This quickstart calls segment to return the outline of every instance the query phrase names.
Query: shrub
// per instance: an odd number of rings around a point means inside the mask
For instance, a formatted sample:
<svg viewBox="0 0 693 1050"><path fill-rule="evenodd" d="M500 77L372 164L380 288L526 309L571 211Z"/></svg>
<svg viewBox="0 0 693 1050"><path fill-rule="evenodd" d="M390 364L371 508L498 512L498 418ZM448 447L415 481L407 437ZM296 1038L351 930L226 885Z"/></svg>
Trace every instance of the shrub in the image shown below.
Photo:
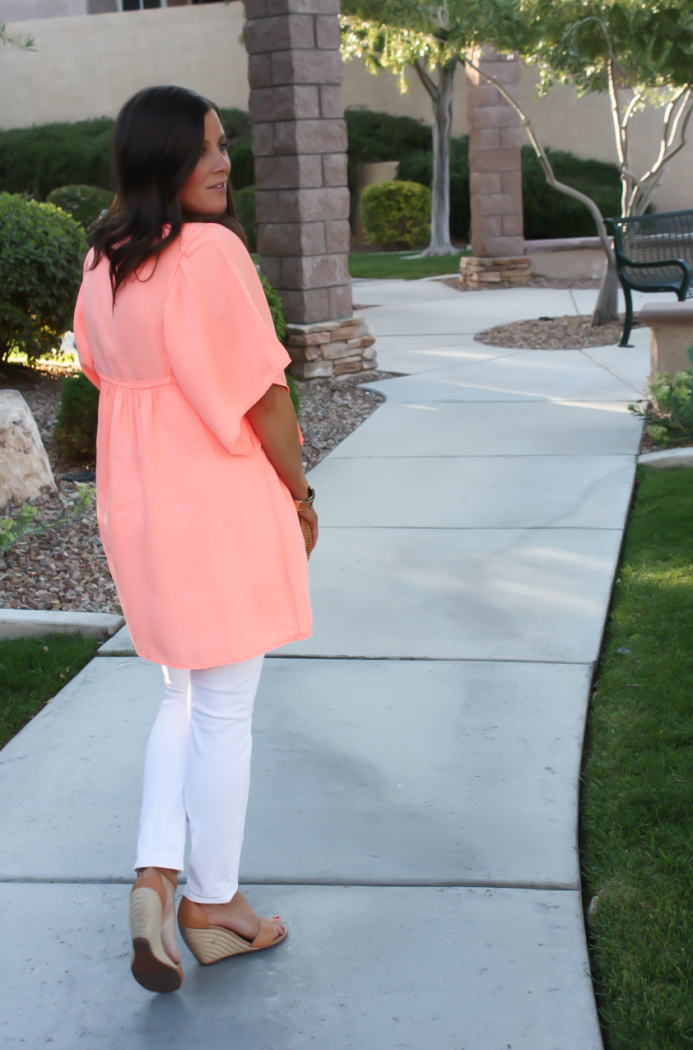
<svg viewBox="0 0 693 1050"><path fill-rule="evenodd" d="M27 194L43 201L53 189L67 185L87 185L115 191L115 180L112 151L113 120L105 117L94 120L71 123L60 123L0 131L0 191Z"/></svg>
<svg viewBox="0 0 693 1050"><path fill-rule="evenodd" d="M263 286L270 310L275 329L278 340L283 341L285 332L286 325L283 307L283 303L279 295L265 275L260 272L260 279Z"/></svg>
<svg viewBox="0 0 693 1050"><path fill-rule="evenodd" d="M260 278L267 298L278 339L283 342L286 326L282 299L264 274L260 273ZM291 376L285 375L292 403L297 414L298 414L300 398L295 381Z"/></svg>
<svg viewBox="0 0 693 1050"><path fill-rule="evenodd" d="M524 235L527 240L564 237L596 236L597 232L594 221L585 205L551 188L547 182L536 154L531 147L525 145L522 149L522 174ZM617 168L613 165L595 160L583 160L563 151L547 151L557 179L584 192L594 200L604 216L619 216L621 212L621 183Z"/></svg>
<svg viewBox="0 0 693 1050"><path fill-rule="evenodd" d="M67 212L86 230L99 218L104 209L110 209L114 197L113 192L90 186L70 185L52 190L48 195L47 202L56 206Z"/></svg>
<svg viewBox="0 0 693 1050"><path fill-rule="evenodd" d="M630 411L647 422L647 433L654 442L665 447L690 444L693 440L693 370L689 369L676 374L673 378L667 373L658 373L649 383L651 405L644 409L639 406L629 405ZM693 363L693 345L686 350L689 358Z"/></svg>
<svg viewBox="0 0 693 1050"><path fill-rule="evenodd" d="M451 238L458 240L469 241L471 220L470 205L470 187L468 153L468 135L451 139L450 176L450 218L449 227ZM429 146L428 151L419 150L404 154L401 158L396 179L417 182L430 188L432 183L433 156Z"/></svg>
<svg viewBox="0 0 693 1050"><path fill-rule="evenodd" d="M93 120L68 123L49 124L0 132L0 190L26 194L43 201L53 189L69 185L87 185L115 192L115 175L112 150L113 120L108 117ZM232 184L237 190L254 183L254 165L251 147L251 129L249 113L238 109L222 109L221 118L227 136L232 167Z"/></svg>
<svg viewBox="0 0 693 1050"><path fill-rule="evenodd" d="M231 182L234 190L239 190L255 184L255 175L250 116L248 112L237 109L221 109L221 119L226 134L231 166Z"/></svg>
<svg viewBox="0 0 693 1050"><path fill-rule="evenodd" d="M247 237L249 250L253 252L257 251L257 235L255 201L255 186L248 186L234 193L234 201L238 218L242 225Z"/></svg>
<svg viewBox="0 0 693 1050"><path fill-rule="evenodd" d="M366 187L361 197L361 206L364 229L369 241L377 243L387 250L404 250L415 247L428 239L430 235L431 191L419 183L403 181L390 181Z"/></svg>
<svg viewBox="0 0 693 1050"><path fill-rule="evenodd" d="M64 332L71 328L74 307L82 276L82 266L87 248L83 229L74 219L53 205L29 201L15 195L0 193L0 360L4 360L13 349L22 352L33 358L49 352L59 344Z"/></svg>
<svg viewBox="0 0 693 1050"><path fill-rule="evenodd" d="M98 416L99 391L82 372L63 381L60 407L54 432L55 441L68 461L75 462L94 459L96 454L96 439Z"/></svg>

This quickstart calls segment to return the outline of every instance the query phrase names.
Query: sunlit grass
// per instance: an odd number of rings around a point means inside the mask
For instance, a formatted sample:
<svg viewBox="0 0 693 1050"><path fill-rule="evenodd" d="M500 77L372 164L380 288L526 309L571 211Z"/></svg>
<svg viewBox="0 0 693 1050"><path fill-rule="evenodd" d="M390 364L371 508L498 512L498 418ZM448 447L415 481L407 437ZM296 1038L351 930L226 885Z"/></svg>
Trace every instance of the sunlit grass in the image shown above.
<svg viewBox="0 0 693 1050"><path fill-rule="evenodd" d="M73 678L92 657L100 643L94 639L84 637L80 634L57 634L46 637L0 640L0 748L4 746L43 706Z"/></svg>
<svg viewBox="0 0 693 1050"><path fill-rule="evenodd" d="M459 275L460 255L470 255L469 250L453 256L436 256L424 258L411 258L418 253L406 252L402 253L394 252L373 253L363 252L352 252L349 256L349 271L352 278L385 279L419 279L427 277L451 275Z"/></svg>
<svg viewBox="0 0 693 1050"><path fill-rule="evenodd" d="M693 471L641 470L591 709L583 779L581 844L586 897L598 896L592 925L593 959L600 1011L611 1050L683 1050L693 1043Z"/></svg>

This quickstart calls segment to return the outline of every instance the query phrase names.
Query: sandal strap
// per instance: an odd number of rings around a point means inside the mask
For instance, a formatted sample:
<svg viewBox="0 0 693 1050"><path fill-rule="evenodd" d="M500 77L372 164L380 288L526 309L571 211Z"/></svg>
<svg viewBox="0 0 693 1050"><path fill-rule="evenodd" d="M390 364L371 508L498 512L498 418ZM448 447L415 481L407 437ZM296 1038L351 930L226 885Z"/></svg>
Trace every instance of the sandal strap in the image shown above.
<svg viewBox="0 0 693 1050"><path fill-rule="evenodd" d="M251 944L251 948L258 949L265 948L271 945L279 935L277 932L273 923L266 919L261 917L259 921L259 926L257 935Z"/></svg>

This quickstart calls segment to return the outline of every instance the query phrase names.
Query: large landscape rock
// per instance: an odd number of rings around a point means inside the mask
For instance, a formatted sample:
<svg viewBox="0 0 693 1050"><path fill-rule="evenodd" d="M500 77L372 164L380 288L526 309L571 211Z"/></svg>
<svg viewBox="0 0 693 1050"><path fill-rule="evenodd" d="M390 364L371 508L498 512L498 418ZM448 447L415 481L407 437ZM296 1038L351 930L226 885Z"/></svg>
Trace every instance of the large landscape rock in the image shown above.
<svg viewBox="0 0 693 1050"><path fill-rule="evenodd" d="M25 501L39 494L42 489L56 489L50 464L35 421L27 403L19 392L14 390L1 390L0 395L0 509L12 498Z"/></svg>

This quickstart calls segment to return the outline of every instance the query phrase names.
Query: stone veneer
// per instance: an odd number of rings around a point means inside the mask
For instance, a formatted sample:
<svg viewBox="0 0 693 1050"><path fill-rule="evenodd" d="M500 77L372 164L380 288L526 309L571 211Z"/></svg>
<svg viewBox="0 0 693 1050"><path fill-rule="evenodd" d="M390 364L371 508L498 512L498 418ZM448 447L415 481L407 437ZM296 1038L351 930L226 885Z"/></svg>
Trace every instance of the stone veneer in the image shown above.
<svg viewBox="0 0 693 1050"><path fill-rule="evenodd" d="M256 210L261 270L282 296L287 321L300 324L338 320L352 315L351 285L348 270L350 194L347 187L346 126L343 118L342 67L340 48L339 0L245 0L244 42L248 53L249 98L256 177Z"/></svg>
<svg viewBox="0 0 693 1050"><path fill-rule="evenodd" d="M460 279L462 284L473 287L483 287L495 283L506 282L514 284L525 284L529 281L531 274L531 261L529 256L521 256L492 258L462 257L460 263Z"/></svg>
<svg viewBox="0 0 693 1050"><path fill-rule="evenodd" d="M472 239L472 257L461 261L461 278L465 284L484 285L504 281L520 284L526 283L530 276L529 261L524 259L521 156L522 130L519 115L494 86L467 65L466 69L469 136L470 196ZM487 74L494 77L515 98L519 90L521 63L517 55L508 58L485 46L470 53L471 60Z"/></svg>
<svg viewBox="0 0 693 1050"><path fill-rule="evenodd" d="M337 376L377 368L375 341L371 328L359 316L313 324L289 324L286 329L285 344L293 361L288 370L291 375L305 379Z"/></svg>

